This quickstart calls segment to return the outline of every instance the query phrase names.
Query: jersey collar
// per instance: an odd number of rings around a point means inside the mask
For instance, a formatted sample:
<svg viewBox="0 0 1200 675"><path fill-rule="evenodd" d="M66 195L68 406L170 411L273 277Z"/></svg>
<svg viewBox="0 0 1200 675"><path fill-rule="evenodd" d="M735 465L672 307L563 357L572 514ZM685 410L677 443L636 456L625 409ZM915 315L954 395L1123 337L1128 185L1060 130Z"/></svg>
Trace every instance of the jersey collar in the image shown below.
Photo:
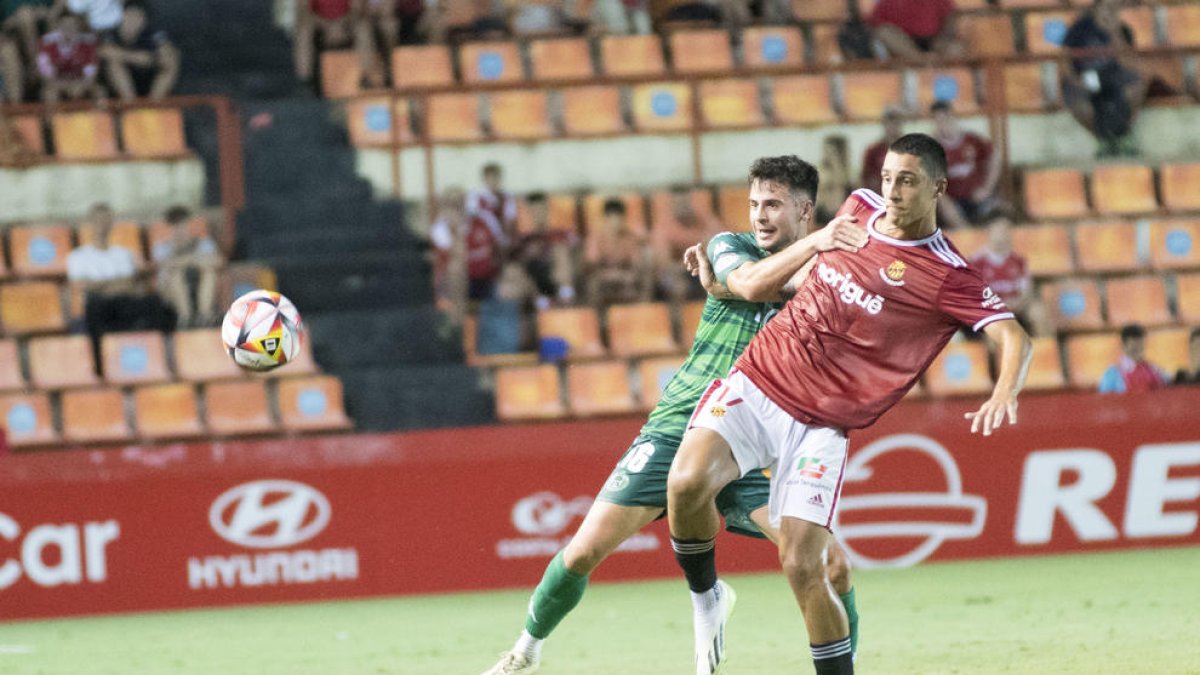
<svg viewBox="0 0 1200 675"><path fill-rule="evenodd" d="M871 237L892 245L906 247L917 247L924 246L941 238L941 232L940 228L936 228L934 232L926 237L916 240L904 240L889 236L878 231L875 226L876 221L887 212L884 210L880 210L873 215L867 224L868 233Z"/></svg>

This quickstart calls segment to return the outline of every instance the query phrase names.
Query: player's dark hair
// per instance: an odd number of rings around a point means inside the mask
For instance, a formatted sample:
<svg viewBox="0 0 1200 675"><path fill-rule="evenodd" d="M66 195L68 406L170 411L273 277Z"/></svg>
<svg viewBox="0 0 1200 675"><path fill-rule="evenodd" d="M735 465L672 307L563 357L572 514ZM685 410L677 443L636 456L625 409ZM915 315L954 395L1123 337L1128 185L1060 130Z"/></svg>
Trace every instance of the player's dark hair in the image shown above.
<svg viewBox="0 0 1200 675"><path fill-rule="evenodd" d="M945 179L947 175L947 160L944 148L935 138L926 134L918 133L911 133L900 137L889 148L889 152L916 156L921 160L923 168L933 181L937 182Z"/></svg>
<svg viewBox="0 0 1200 675"><path fill-rule="evenodd" d="M816 198L819 182L819 173L816 167L794 155L784 155L771 157L761 157L755 160L751 166L748 177L748 184L752 184L756 181L770 181L787 186L792 195L798 199L802 197L811 200Z"/></svg>
<svg viewBox="0 0 1200 675"><path fill-rule="evenodd" d="M536 191L528 194L525 201L529 204L539 204L546 203L548 198L546 193L542 191Z"/></svg>
<svg viewBox="0 0 1200 675"><path fill-rule="evenodd" d="M604 200L602 213L606 216L612 214L618 214L624 216L627 212L627 208L625 204L622 200L614 198Z"/></svg>
<svg viewBox="0 0 1200 675"><path fill-rule="evenodd" d="M1139 324L1128 324L1123 327L1120 332L1120 338L1123 344L1124 343L1131 339L1144 338L1146 334L1145 328Z"/></svg>

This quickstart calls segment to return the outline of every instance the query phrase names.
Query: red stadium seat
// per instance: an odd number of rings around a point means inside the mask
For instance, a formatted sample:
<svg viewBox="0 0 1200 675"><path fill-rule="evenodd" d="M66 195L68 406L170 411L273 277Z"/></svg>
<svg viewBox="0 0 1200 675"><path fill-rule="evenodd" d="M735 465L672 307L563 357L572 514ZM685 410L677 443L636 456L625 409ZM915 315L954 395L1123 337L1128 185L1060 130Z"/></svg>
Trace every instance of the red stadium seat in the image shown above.
<svg viewBox="0 0 1200 675"><path fill-rule="evenodd" d="M687 84L670 82L635 85L631 92L634 128L640 131L685 131L691 128L692 117L691 89Z"/></svg>
<svg viewBox="0 0 1200 675"><path fill-rule="evenodd" d="M398 90L407 90L452 85L454 81L450 50L447 45L420 45L418 46L402 46L394 49L391 57L393 85Z"/></svg>
<svg viewBox="0 0 1200 675"><path fill-rule="evenodd" d="M1105 326L1101 316L1100 297L1095 280L1066 280L1042 285L1042 299L1050 313L1054 323L1060 330L1093 330Z"/></svg>
<svg viewBox="0 0 1200 675"><path fill-rule="evenodd" d="M29 368L31 384L38 389L53 390L71 388L97 386L101 381L96 374L92 343L87 335L58 335L30 339L28 343Z"/></svg>
<svg viewBox="0 0 1200 675"><path fill-rule="evenodd" d="M492 83L507 83L518 82L524 79L518 43L509 41L492 41L488 42L468 42L459 48L459 64L463 82L467 84Z"/></svg>
<svg viewBox="0 0 1200 675"><path fill-rule="evenodd" d="M849 120L877 120L882 118L884 110L887 106L900 103L903 99L903 91L901 73L894 71L855 71L842 74L843 90L843 98L842 113Z"/></svg>
<svg viewBox="0 0 1200 675"><path fill-rule="evenodd" d="M359 93L362 74L360 60L354 50L327 50L320 53L320 72L321 90L324 97L332 99L347 98L354 96Z"/></svg>
<svg viewBox="0 0 1200 675"><path fill-rule="evenodd" d="M341 382L334 376L317 375L312 376L289 378L279 380L277 390L281 422L284 428L291 431L328 431L349 429L352 425L344 410Z"/></svg>
<svg viewBox="0 0 1200 675"><path fill-rule="evenodd" d="M620 134L626 131L625 123L621 112L620 91L616 86L595 85L597 86L572 87L561 90L563 128L566 136L591 136Z"/></svg>
<svg viewBox="0 0 1200 675"><path fill-rule="evenodd" d="M1045 390L1062 388L1066 384L1058 342L1055 337L1034 337L1032 341L1033 354L1024 388L1030 390Z"/></svg>
<svg viewBox="0 0 1200 675"><path fill-rule="evenodd" d="M661 39L655 34L647 35L607 35L600 40L601 66L603 74L610 77L660 75L666 72Z"/></svg>
<svg viewBox="0 0 1200 675"><path fill-rule="evenodd" d="M166 358L163 333L151 331L140 331L124 333L108 333L103 336L101 344L101 356L103 363L103 372L105 381L111 384L145 384L162 382L170 379Z"/></svg>
<svg viewBox="0 0 1200 675"><path fill-rule="evenodd" d="M1121 354L1120 337L1115 333L1103 333L1101 334L1073 335L1067 338L1066 347L1069 382L1074 387L1093 389L1097 386L1105 370L1119 359Z"/></svg>
<svg viewBox="0 0 1200 675"><path fill-rule="evenodd" d="M606 351L600 339L599 319L594 308L588 307L574 307L570 308L553 308L541 311L537 316L537 331L539 338L556 337L564 339L568 346L568 359L572 360L596 358L606 356Z"/></svg>
<svg viewBox="0 0 1200 675"><path fill-rule="evenodd" d="M1097 167L1091 175L1091 194L1096 211L1101 215L1116 214L1121 215L1154 213L1159 210L1155 195L1153 170L1147 165L1106 165Z"/></svg>
<svg viewBox="0 0 1200 675"><path fill-rule="evenodd" d="M774 118L779 124L805 126L828 124L836 122L838 117L834 109L830 88L830 78L824 75L796 75L776 78L772 81Z"/></svg>
<svg viewBox="0 0 1200 675"><path fill-rule="evenodd" d="M1166 289L1162 278L1157 275L1140 275L1129 277L1110 279L1106 281L1107 311L1109 325L1116 328L1132 323L1136 323L1149 327L1165 325L1174 322L1168 306Z"/></svg>
<svg viewBox="0 0 1200 675"><path fill-rule="evenodd" d="M55 156L61 160L84 160L115 159L118 155L116 135L112 114L105 111L86 111L55 113L51 118L52 135L55 146Z"/></svg>
<svg viewBox="0 0 1200 675"><path fill-rule="evenodd" d="M43 392L0 394L0 425L4 430L6 444L14 448L19 448L57 444L61 437L54 427L49 397Z"/></svg>
<svg viewBox="0 0 1200 675"><path fill-rule="evenodd" d="M507 421L529 419L551 419L566 416L566 408L563 403L558 369L551 363L533 366L518 366L498 369L496 375L496 392L497 418Z"/></svg>
<svg viewBox="0 0 1200 675"><path fill-rule="evenodd" d="M1200 268L1200 219L1174 219L1154 221L1150 223L1151 243L1150 253L1152 265L1157 269L1187 269Z"/></svg>
<svg viewBox="0 0 1200 675"><path fill-rule="evenodd" d="M0 325L6 333L13 334L60 332L65 328L60 287L58 283L47 281L42 282L10 283L0 285Z"/></svg>
<svg viewBox="0 0 1200 675"><path fill-rule="evenodd" d="M171 158L185 156L189 153L184 138L182 110L169 108L129 109L121 115L122 142L125 152L129 155L140 158Z"/></svg>
<svg viewBox="0 0 1200 675"><path fill-rule="evenodd" d="M1111 222L1109 223L1094 223L1077 225L1075 229L1075 238L1077 257L1080 269L1089 272L1104 272L1133 271L1141 268L1142 264L1138 254L1136 225L1129 222Z"/></svg>
<svg viewBox="0 0 1200 675"><path fill-rule="evenodd" d="M62 276L66 274L66 259L72 248L71 228L65 225L46 224L15 226L9 228L9 248L12 258L12 272L19 276Z"/></svg>
<svg viewBox="0 0 1200 675"><path fill-rule="evenodd" d="M699 87L702 119L707 127L720 129L761 127L766 123L759 100L759 91L757 82L751 79L736 79L712 80L702 81Z"/></svg>
<svg viewBox="0 0 1200 675"><path fill-rule="evenodd" d="M986 346L980 342L959 341L948 344L934 360L925 373L925 385L932 396L947 396L988 393L992 387Z"/></svg>
<svg viewBox="0 0 1200 675"><path fill-rule="evenodd" d="M529 44L529 51L533 78L538 81L549 82L568 80L585 80L594 76L590 47L586 38L565 38L532 40Z"/></svg>
<svg viewBox="0 0 1200 675"><path fill-rule="evenodd" d="M1069 274L1075 271L1074 258L1072 252L1069 226L1054 224L1026 225L1011 229L1013 249L1025 257L1028 264L1029 272L1036 276L1051 276Z"/></svg>
<svg viewBox="0 0 1200 675"><path fill-rule="evenodd" d="M0 391L8 391L25 389L26 383L21 371L21 362L16 340L11 338L0 339Z"/></svg>
<svg viewBox="0 0 1200 675"><path fill-rule="evenodd" d="M756 68L781 67L801 67L804 63L804 39L798 27L790 26L759 26L745 28L742 33L743 53L743 60L746 66Z"/></svg>
<svg viewBox="0 0 1200 675"><path fill-rule="evenodd" d="M542 91L503 91L489 94L492 132L495 138L503 140L532 140L549 138L554 134L548 114L546 93Z"/></svg>
<svg viewBox="0 0 1200 675"><path fill-rule="evenodd" d="M141 437L154 440L165 439L194 438L202 435L205 430L200 420L195 386L189 382L168 384L147 386L136 389L133 396L137 432Z"/></svg>
<svg viewBox="0 0 1200 675"><path fill-rule="evenodd" d="M684 356L666 356L646 359L639 362L637 368L640 380L640 391L639 398L642 410L652 410L658 402L666 386L678 371L684 360Z"/></svg>
<svg viewBox="0 0 1200 675"><path fill-rule="evenodd" d="M279 428L270 411L265 381L251 380L247 381L215 382L205 385L205 397L207 416L207 427L211 433L222 436L244 435L274 432Z"/></svg>
<svg viewBox="0 0 1200 675"><path fill-rule="evenodd" d="M613 356L626 357L645 356L679 352L680 348L673 335L669 308L665 303L648 302L644 303L610 305L607 314L607 326L610 348Z"/></svg>
<svg viewBox="0 0 1200 675"><path fill-rule="evenodd" d="M427 100L425 120L427 134L435 142L471 141L484 139L479 118L479 100L476 94L468 93L453 93L430 96Z"/></svg>
<svg viewBox="0 0 1200 675"><path fill-rule="evenodd" d="M1028 170L1024 174L1025 207L1027 214L1036 219L1066 219L1086 216L1090 211L1086 199L1083 174L1079 170L1062 168L1056 169Z"/></svg>
<svg viewBox="0 0 1200 675"><path fill-rule="evenodd" d="M112 442L128 440L133 436L126 416L124 396L118 388L72 390L63 393L61 398L62 434L64 441L84 444L98 442Z"/></svg>
<svg viewBox="0 0 1200 675"><path fill-rule="evenodd" d="M1200 211L1200 190L1195 189L1200 183L1200 163L1181 163L1177 164L1166 164L1160 167L1160 174L1164 208L1174 212L1187 212Z"/></svg>
<svg viewBox="0 0 1200 675"><path fill-rule="evenodd" d="M723 73L733 70L733 58L729 32L723 29L707 29L703 30L681 30L670 33L669 40L672 57L673 72L682 74Z"/></svg>
<svg viewBox="0 0 1200 675"><path fill-rule="evenodd" d="M631 389L628 372L628 362L624 360L569 364L566 372L570 413L577 416L591 416L633 413L639 410Z"/></svg>

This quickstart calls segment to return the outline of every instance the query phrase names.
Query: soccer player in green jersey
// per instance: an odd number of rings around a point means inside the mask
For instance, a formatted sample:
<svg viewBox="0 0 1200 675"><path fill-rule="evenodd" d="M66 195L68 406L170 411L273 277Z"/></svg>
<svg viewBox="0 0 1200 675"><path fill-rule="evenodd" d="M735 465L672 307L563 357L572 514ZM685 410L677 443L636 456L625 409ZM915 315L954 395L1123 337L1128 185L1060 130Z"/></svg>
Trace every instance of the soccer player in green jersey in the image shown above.
<svg viewBox="0 0 1200 675"><path fill-rule="evenodd" d="M648 420L612 472L570 543L552 559L531 598L524 630L511 651L483 675L526 675L539 669L542 643L582 598L591 572L623 542L666 512L668 471L697 402L712 380L726 376L739 354L777 310L787 278L768 258L807 234L816 250L853 249L863 243L864 230L843 217L809 234L818 184L817 169L794 156L759 158L749 171L751 233L720 233L709 242L704 270L696 266L697 251L691 251L689 268L713 276L708 285L717 288L707 299L690 354L668 385ZM729 531L777 540L777 531L769 525L767 514L769 480L759 471L731 483L716 499ZM828 551L828 573L832 584L841 595L849 617L858 623L845 553L834 544ZM725 281L736 272L740 286L750 299L725 291ZM711 594L693 594L693 602L709 602Z"/></svg>

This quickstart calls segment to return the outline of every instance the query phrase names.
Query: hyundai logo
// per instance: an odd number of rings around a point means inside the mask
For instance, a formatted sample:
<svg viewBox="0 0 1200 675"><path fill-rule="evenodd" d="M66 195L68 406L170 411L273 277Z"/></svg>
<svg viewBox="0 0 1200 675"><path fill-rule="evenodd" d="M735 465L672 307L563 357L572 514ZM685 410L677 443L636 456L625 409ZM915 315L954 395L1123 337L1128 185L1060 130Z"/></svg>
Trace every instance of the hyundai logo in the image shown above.
<svg viewBox="0 0 1200 675"><path fill-rule="evenodd" d="M331 514L331 505L322 493L308 485L293 481L276 479L248 482L227 490L214 501L209 512L209 521L214 531L224 539L232 543L252 548L284 548L304 542L319 534L328 524Z"/></svg>

